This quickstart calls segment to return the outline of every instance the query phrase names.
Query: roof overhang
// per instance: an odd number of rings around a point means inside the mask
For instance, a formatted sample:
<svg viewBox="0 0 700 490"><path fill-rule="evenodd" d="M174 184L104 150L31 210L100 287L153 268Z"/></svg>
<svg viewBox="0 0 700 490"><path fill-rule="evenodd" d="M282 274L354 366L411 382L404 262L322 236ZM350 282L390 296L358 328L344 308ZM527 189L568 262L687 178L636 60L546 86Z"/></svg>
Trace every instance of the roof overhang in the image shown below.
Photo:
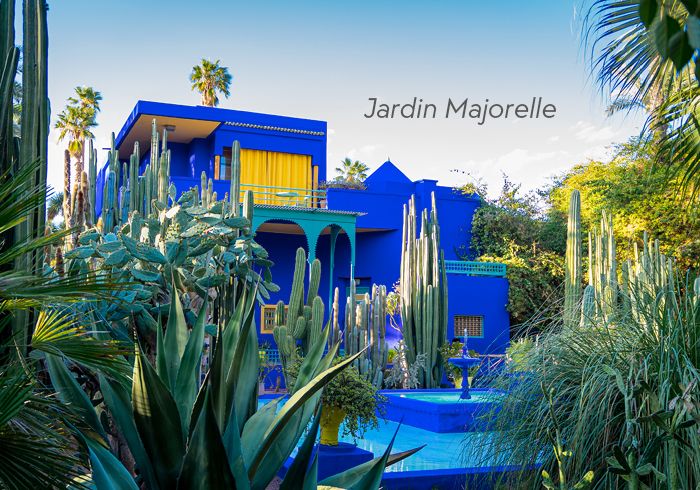
<svg viewBox="0 0 700 490"><path fill-rule="evenodd" d="M157 128L160 134L168 127L173 127L174 131L168 131L168 141L178 143L188 143L197 138L206 138L220 126L239 131L263 133L326 141L327 123L323 121L211 107L182 105L148 101L138 101L115 139L116 148L120 151L120 158L125 158L132 152L134 144L137 140L141 148L147 148L150 144L152 129L152 120L156 120Z"/></svg>
<svg viewBox="0 0 700 490"><path fill-rule="evenodd" d="M129 131L125 135L119 146L120 158L124 158L133 151L134 145L138 140L142 155L145 148L149 148L152 134L152 122L155 118L158 133L162 136L164 130L168 129L168 141L172 143L180 143L189 144L193 139L202 138L207 138L221 123L217 121L200 120L151 114L142 114L137 117Z"/></svg>

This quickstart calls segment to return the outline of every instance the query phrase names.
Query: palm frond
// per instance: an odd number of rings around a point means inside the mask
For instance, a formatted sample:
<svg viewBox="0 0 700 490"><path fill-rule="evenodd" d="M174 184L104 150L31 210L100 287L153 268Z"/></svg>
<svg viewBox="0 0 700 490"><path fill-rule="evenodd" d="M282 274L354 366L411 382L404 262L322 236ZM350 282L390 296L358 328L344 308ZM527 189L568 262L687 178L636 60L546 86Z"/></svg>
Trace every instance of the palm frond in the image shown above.
<svg viewBox="0 0 700 490"><path fill-rule="evenodd" d="M95 337L95 333L81 325L73 315L65 311L55 310L43 310L39 313L31 342L31 347L42 352L64 357L87 368L104 373L108 376L119 379L129 374L131 368L123 356L132 353L133 346L110 340L101 340Z"/></svg>

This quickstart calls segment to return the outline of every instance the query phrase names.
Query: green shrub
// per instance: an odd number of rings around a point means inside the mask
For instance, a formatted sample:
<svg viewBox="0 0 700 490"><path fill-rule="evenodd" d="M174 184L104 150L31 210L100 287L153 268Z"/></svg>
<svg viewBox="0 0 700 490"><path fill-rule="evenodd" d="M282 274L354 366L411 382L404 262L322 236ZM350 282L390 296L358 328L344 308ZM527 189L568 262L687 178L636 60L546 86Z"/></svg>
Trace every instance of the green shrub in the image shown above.
<svg viewBox="0 0 700 490"><path fill-rule="evenodd" d="M359 373L356 367L350 366L342 371L325 387L321 396L321 406L332 406L343 410L346 414L343 426L343 435L350 436L355 439L363 437L365 431L377 428L378 424L377 411L381 414L384 410L383 406L387 399L378 392L376 387ZM291 379L296 379L303 359L298 359L294 366L288 373ZM334 365L342 362L343 358L338 358L334 361Z"/></svg>

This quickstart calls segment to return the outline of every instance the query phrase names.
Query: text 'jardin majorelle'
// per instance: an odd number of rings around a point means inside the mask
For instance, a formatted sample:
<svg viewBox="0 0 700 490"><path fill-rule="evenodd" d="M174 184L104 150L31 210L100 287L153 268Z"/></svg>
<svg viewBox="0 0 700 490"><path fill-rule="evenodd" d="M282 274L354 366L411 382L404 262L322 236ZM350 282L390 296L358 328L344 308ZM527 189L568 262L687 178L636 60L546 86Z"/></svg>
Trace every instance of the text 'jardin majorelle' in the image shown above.
<svg viewBox="0 0 700 490"><path fill-rule="evenodd" d="M470 119L476 121L478 125L484 125L488 119L553 119L557 113L557 107L553 104L544 102L542 97L534 97L529 101L521 103L494 103L486 99L482 102L470 102L469 98L458 100L449 98L441 108L438 104L428 103L417 97L413 98L411 102L387 104L376 98L368 98L370 105L369 110L363 114L365 118L388 119L434 119L438 118L453 119Z"/></svg>

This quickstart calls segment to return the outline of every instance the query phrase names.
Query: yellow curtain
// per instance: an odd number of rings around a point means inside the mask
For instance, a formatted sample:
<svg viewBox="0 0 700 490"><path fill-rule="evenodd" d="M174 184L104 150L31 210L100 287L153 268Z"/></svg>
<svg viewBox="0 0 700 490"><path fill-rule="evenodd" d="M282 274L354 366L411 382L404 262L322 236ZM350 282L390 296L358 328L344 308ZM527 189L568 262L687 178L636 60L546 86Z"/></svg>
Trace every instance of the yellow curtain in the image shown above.
<svg viewBox="0 0 700 490"><path fill-rule="evenodd" d="M307 197L313 186L311 159L310 155L304 155L245 149L241 149L241 190L254 190L256 203L283 205L309 205Z"/></svg>

